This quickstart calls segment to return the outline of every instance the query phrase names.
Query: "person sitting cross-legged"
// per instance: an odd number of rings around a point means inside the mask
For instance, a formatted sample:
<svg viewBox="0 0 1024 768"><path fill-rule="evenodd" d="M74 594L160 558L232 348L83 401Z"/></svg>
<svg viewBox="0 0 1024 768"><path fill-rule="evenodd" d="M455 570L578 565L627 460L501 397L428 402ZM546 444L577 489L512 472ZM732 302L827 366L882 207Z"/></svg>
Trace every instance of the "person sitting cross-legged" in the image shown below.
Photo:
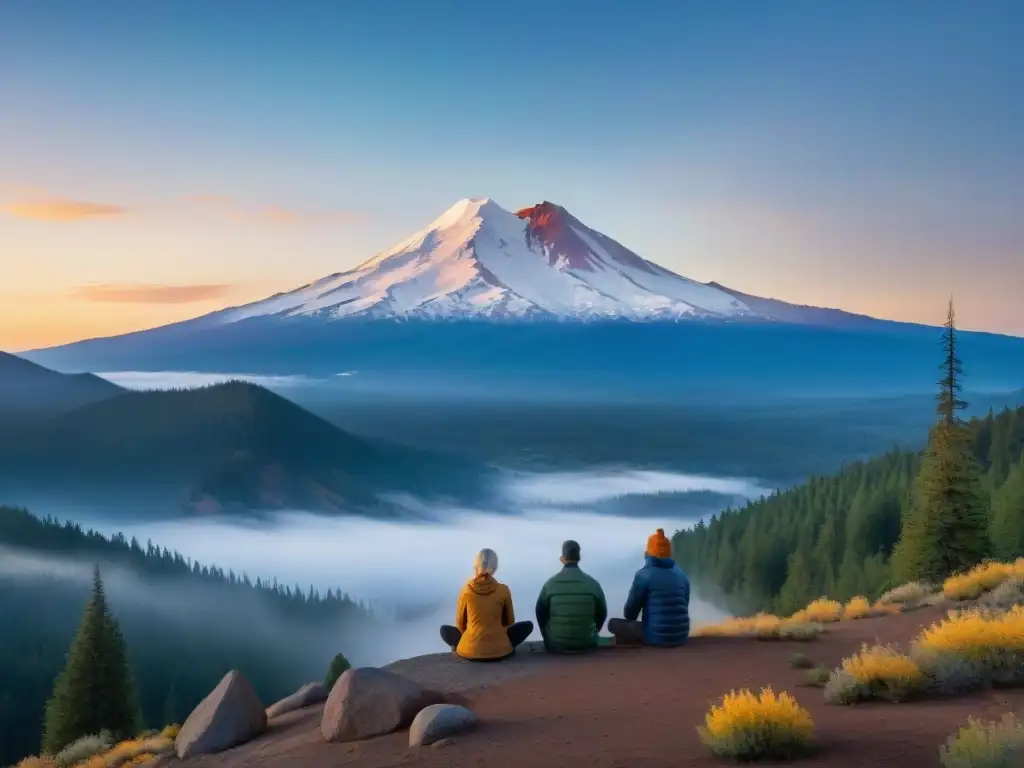
<svg viewBox="0 0 1024 768"><path fill-rule="evenodd" d="M474 565L474 577L468 581L459 597L456 616L456 626L445 625L440 628L441 639L461 657L475 661L497 661L511 656L515 650L533 631L533 623L529 621L515 622L511 593L508 587L493 578L498 566L498 557L492 549L483 549L477 554Z"/></svg>
<svg viewBox="0 0 1024 768"><path fill-rule="evenodd" d="M623 619L614 618L608 621L608 628L614 637L617 645L644 645L668 647L680 646L687 642L690 629L688 607L690 595L689 579L672 558L671 541L665 536L663 528L648 538L644 567L636 573L625 604Z"/></svg>
<svg viewBox="0 0 1024 768"><path fill-rule="evenodd" d="M580 547L576 541L568 540L563 543L561 557L562 569L545 583L539 595L536 605L537 624L541 632L546 650L552 653L570 654L587 652L598 647L598 635L607 617L607 611L605 595L599 583L579 567Z"/></svg>

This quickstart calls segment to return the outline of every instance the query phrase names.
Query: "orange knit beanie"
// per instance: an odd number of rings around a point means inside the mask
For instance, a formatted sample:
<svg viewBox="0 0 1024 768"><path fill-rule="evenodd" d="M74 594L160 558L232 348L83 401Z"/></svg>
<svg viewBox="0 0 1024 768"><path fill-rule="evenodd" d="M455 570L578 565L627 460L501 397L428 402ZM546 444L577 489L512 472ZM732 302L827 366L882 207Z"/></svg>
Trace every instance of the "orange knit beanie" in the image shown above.
<svg viewBox="0 0 1024 768"><path fill-rule="evenodd" d="M649 556L664 558L670 558L672 555L672 550L671 541L666 537L663 529L660 528L648 538L646 553Z"/></svg>

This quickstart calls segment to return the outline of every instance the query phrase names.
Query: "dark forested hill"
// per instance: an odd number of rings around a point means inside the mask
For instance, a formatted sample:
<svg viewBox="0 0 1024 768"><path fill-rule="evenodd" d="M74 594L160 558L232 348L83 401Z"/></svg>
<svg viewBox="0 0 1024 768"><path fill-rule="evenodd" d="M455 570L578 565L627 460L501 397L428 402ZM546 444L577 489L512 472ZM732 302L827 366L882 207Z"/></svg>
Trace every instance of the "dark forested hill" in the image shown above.
<svg viewBox="0 0 1024 768"><path fill-rule="evenodd" d="M0 351L0 418L17 416L26 420L68 411L81 406L121 394L124 390L111 382L89 373L64 374L48 369L17 356Z"/></svg>
<svg viewBox="0 0 1024 768"><path fill-rule="evenodd" d="M789 613L824 593L843 600L858 594L877 594L890 584L889 558L900 531L900 521L919 464L919 453L907 451L894 451L869 461L853 463L834 476L817 476L793 488L718 515L674 536L674 551L679 562L712 599L717 598L742 611L767 610ZM994 542L994 551L1004 558L1024 555L1024 407L970 420L968 427L973 439L973 452L986 473L985 482L1001 534Z"/></svg>
<svg viewBox="0 0 1024 768"><path fill-rule="evenodd" d="M120 537L109 538L73 525L34 517L25 510L0 507L0 765L11 764L28 754L38 752L43 710L89 596L91 568L100 565L115 614L123 629L147 727L181 721L230 668L241 668L268 704L311 680L321 679L335 652L351 652L347 646L372 620L367 611L339 591L322 595L314 590L257 581L184 559L180 554Z"/></svg>
<svg viewBox="0 0 1024 768"><path fill-rule="evenodd" d="M253 384L232 382L199 389L172 391L127 392L28 427L0 433L0 497L40 502L73 500L77 503L128 499L137 506L208 512L236 509L303 509L316 511L385 514L392 512L379 496L396 490L423 495L473 493L485 487L485 469L420 450L352 436L282 397Z"/></svg>

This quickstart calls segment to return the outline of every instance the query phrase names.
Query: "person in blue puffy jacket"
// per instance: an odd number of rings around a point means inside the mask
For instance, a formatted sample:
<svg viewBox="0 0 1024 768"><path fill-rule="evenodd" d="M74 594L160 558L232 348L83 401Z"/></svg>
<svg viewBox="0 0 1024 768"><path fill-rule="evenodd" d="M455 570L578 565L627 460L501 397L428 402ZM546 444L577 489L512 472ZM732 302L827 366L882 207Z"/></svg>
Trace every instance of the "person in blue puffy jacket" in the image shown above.
<svg viewBox="0 0 1024 768"><path fill-rule="evenodd" d="M665 535L663 529L658 529L648 540L644 566L636 573L625 604L623 619L614 618L608 621L608 629L615 638L616 644L638 644L666 647L680 646L688 641L690 627L689 612L690 584L687 576L672 559L671 542Z"/></svg>

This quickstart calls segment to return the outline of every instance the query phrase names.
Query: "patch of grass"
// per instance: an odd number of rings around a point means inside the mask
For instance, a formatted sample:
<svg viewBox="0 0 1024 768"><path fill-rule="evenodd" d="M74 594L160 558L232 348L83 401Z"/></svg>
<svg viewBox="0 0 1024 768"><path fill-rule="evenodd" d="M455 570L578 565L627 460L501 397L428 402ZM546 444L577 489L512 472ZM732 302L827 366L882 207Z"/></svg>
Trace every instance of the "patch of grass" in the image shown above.
<svg viewBox="0 0 1024 768"><path fill-rule="evenodd" d="M871 605L867 598L862 596L857 596L850 599L843 608L841 618L844 620L855 620L869 617L871 614Z"/></svg>
<svg viewBox="0 0 1024 768"><path fill-rule="evenodd" d="M805 674L805 678L808 685L819 687L824 687L829 681L832 675L832 671L827 667L820 665L807 670Z"/></svg>
<svg viewBox="0 0 1024 768"><path fill-rule="evenodd" d="M710 709L705 718L705 725L697 729L702 742L716 755L743 761L752 761L768 759L790 759L807 754L812 750L814 742L814 726L810 713L798 704L792 696L785 692L776 693L769 686L756 695L749 690L732 691Z"/></svg>
<svg viewBox="0 0 1024 768"><path fill-rule="evenodd" d="M926 687L927 679L914 660L893 646L877 644L871 647L865 644L859 652L843 660L839 668L833 671L825 688L825 699L833 703L847 704L874 699L883 699L891 701L902 701Z"/></svg>
<svg viewBox="0 0 1024 768"><path fill-rule="evenodd" d="M105 753L113 747L113 735L107 731L103 731L98 734L82 736L62 749L55 756L56 768L70 768L87 760L95 755Z"/></svg>
<svg viewBox="0 0 1024 768"><path fill-rule="evenodd" d="M1024 725L1012 714L1007 714L998 722L985 722L971 717L967 725L960 728L939 750L940 763L945 768L1017 768L1024 760Z"/></svg>
<svg viewBox="0 0 1024 768"><path fill-rule="evenodd" d="M800 652L796 652L789 655L789 667L796 669L808 669L814 666L814 662L805 654Z"/></svg>
<svg viewBox="0 0 1024 768"><path fill-rule="evenodd" d="M975 600L983 594L991 591L1009 579L1016 576L1024 576L1024 557L1012 563L1008 563L992 561L981 563L965 573L952 575L943 584L942 591L945 597L952 600Z"/></svg>

